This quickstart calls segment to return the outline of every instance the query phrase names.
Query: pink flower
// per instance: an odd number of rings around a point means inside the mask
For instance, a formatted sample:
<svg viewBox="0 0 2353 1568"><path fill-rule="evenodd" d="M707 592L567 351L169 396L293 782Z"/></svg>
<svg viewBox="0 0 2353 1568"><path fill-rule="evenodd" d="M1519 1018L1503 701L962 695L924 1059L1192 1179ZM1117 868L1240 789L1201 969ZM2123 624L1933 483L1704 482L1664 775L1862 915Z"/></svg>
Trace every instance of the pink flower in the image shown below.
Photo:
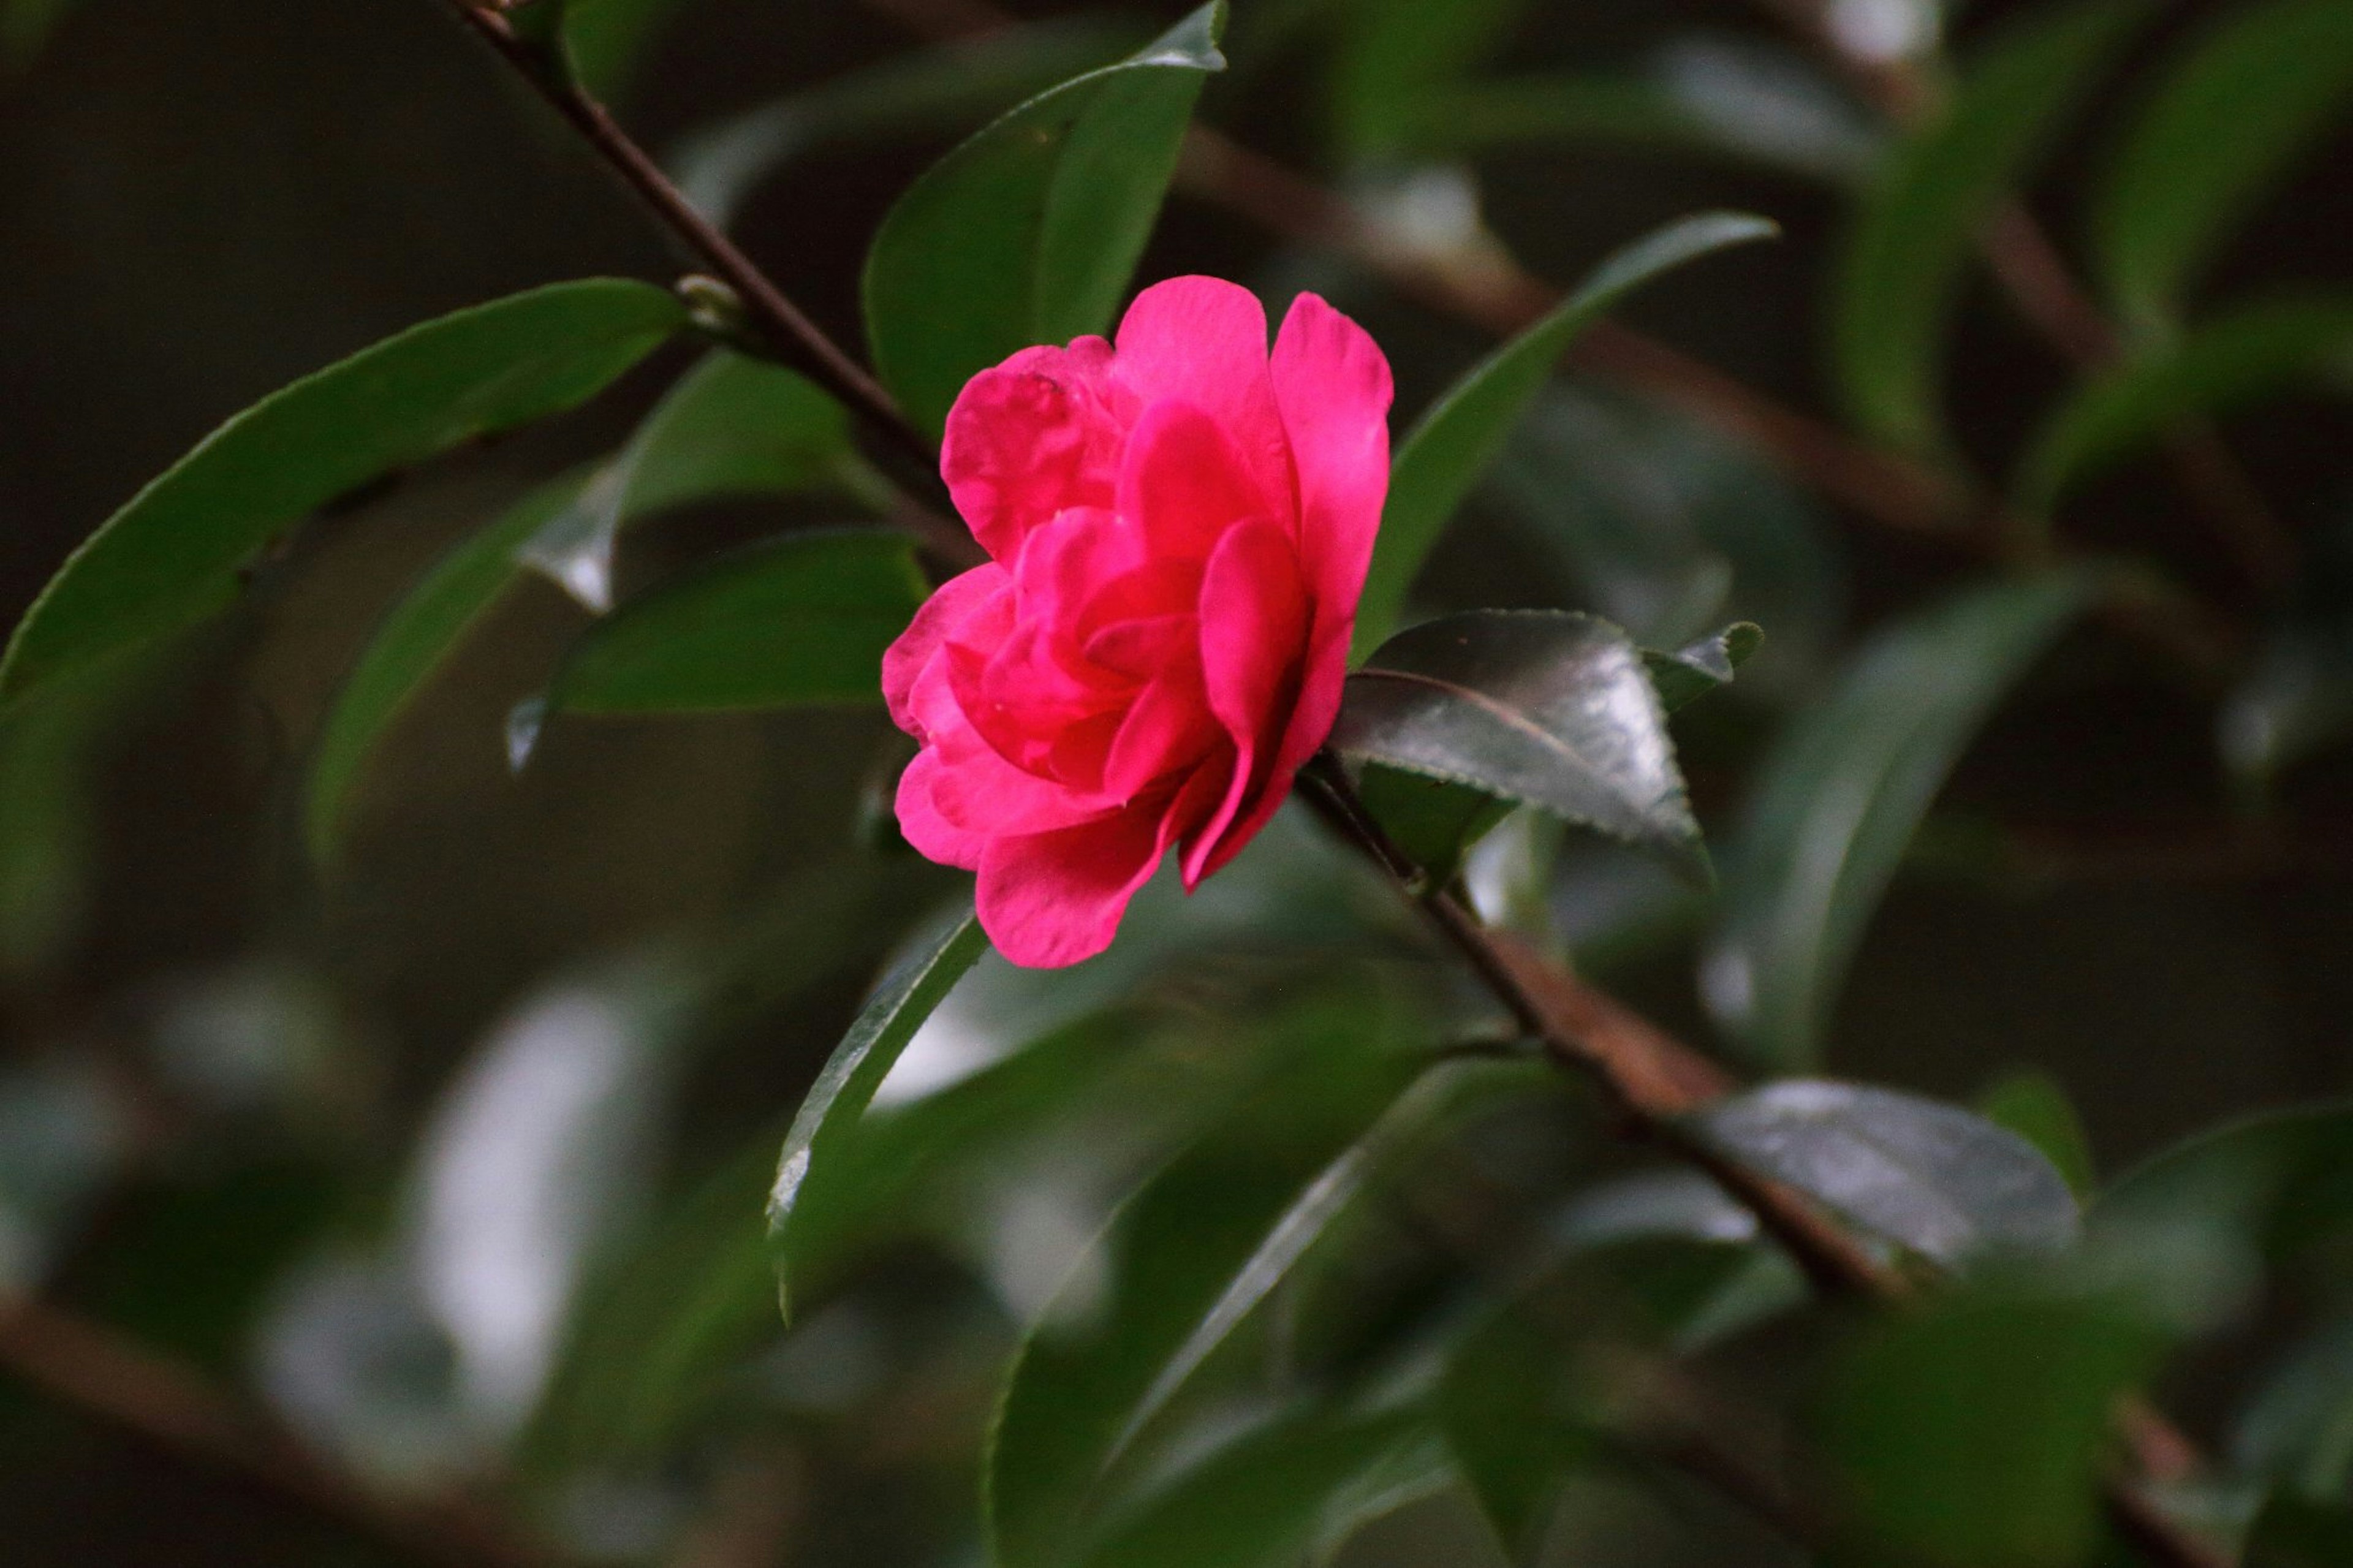
<svg viewBox="0 0 2353 1568"><path fill-rule="evenodd" d="M1351 632L1388 484L1388 367L1366 332L1313 294L1296 299L1269 357L1264 313L1251 293L1222 280L1189 276L1160 283L1137 297L1111 343L1094 336L1023 351L967 384L947 420L942 468L955 503L992 561L942 585L884 658L881 679L894 721L923 743L896 796L902 832L929 858L978 871L978 917L997 946L1017 964L1056 967L1091 957L1109 945L1129 900L1175 846L1187 891L1230 859L1265 824L1335 720Z"/></svg>

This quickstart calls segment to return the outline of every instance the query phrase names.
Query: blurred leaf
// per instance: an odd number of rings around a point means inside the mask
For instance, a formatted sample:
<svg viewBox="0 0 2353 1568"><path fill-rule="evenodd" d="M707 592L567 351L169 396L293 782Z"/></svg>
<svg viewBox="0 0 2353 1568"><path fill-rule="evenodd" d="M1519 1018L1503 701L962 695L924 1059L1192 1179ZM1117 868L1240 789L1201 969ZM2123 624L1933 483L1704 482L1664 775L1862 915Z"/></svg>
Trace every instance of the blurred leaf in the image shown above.
<svg viewBox="0 0 2353 1568"><path fill-rule="evenodd" d="M1597 1448L1590 1425L1577 1405L1568 1377L1569 1348L1509 1306L1494 1313L1452 1351L1438 1398L1447 1440L1458 1467L1514 1563L1534 1562L1565 1475Z"/></svg>
<svg viewBox="0 0 2353 1568"><path fill-rule="evenodd" d="M621 93L632 82L659 32L683 6L686 0L562 0L562 39L575 76L592 95L605 100Z"/></svg>
<svg viewBox="0 0 2353 1568"><path fill-rule="evenodd" d="M885 976L807 1095L786 1137L767 1205L767 1247L777 1279L780 1305L788 1319L792 1310L800 1231L813 1222L805 1216L832 1203L830 1169L841 1152L853 1145L859 1123L881 1082L915 1032L988 947L976 921L968 914Z"/></svg>
<svg viewBox="0 0 2353 1568"><path fill-rule="evenodd" d="M2126 318L2145 327L2166 326L2178 314L2184 291L2302 153L2326 134L2353 95L2353 8L2341 0L2274 0L2215 16L2172 64L2122 140L2093 212L2094 258L2110 296Z"/></svg>
<svg viewBox="0 0 2353 1568"><path fill-rule="evenodd" d="M1883 1089L1817 1079L1788 1079L1735 1096L1687 1119L1692 1131L1718 1154L1808 1194L1851 1221L1948 1269L1962 1270L1985 1261L2067 1252L2080 1234L2079 1209L2065 1180L2034 1145L2014 1133L1957 1107Z"/></svg>
<svg viewBox="0 0 2353 1568"><path fill-rule="evenodd" d="M1979 1093L1975 1106L1978 1115L2032 1144L2064 1179L2070 1190L2080 1199L2090 1197L2098 1185L2087 1134L2079 1114L2063 1084L2048 1072L2027 1068L2003 1076Z"/></svg>
<svg viewBox="0 0 2353 1568"><path fill-rule="evenodd" d="M1112 1470L1134 1448L1149 1422L1365 1187L1424 1131L1425 1118L1443 1109L1441 1090L1421 1090L1398 1100L1406 1065L1395 1056L1373 1056L1357 1040L1354 1060L1304 1055L1124 1204L1103 1244L1109 1274L1075 1274L1027 1339L1008 1375L987 1451L986 1493L993 1554L1003 1568L1029 1568L1072 1562L1092 1532ZM1279 1139L1260 1135L1257 1125L1313 1114ZM1319 1089L1324 1100L1312 1106L1291 1098Z"/></svg>
<svg viewBox="0 0 2353 1568"><path fill-rule="evenodd" d="M1394 153L1426 117L1426 100L1477 64L1498 42L1525 5L1525 0L1454 0L1440 5L1419 0L1356 0L1339 13L1344 29L1333 61L1332 99L1335 129L1342 150L1353 159Z"/></svg>
<svg viewBox="0 0 2353 1568"><path fill-rule="evenodd" d="M667 580L596 622L575 642L548 691L548 713L639 714L748 710L792 705L879 702L881 653L905 628L927 593L909 540L899 534L865 530L798 532L766 541Z"/></svg>
<svg viewBox="0 0 2353 1568"><path fill-rule="evenodd" d="M1791 1070L1817 1059L1826 1023L1859 942L1924 813L1978 728L2091 595L2092 582L2080 574L2058 574L1972 589L1883 628L1857 655L1832 690L1781 734L1757 780L1723 869L1724 913L1703 973L1710 1009L1756 1058Z"/></svg>
<svg viewBox="0 0 2353 1568"><path fill-rule="evenodd" d="M1880 152L1882 136L1863 112L1810 63L1792 52L1738 39L1701 38L1680 41L1641 73L1515 76L1433 87L1413 99L1398 134L1419 153L1457 156L1526 142L1605 142L1736 161L1842 185L1862 178Z"/></svg>
<svg viewBox="0 0 2353 1568"><path fill-rule="evenodd" d="M2243 305L2201 323L2172 349L2132 363L2085 385L2048 418L2023 463L2017 488L2021 506L2031 515L2047 514L2069 488L2187 418L2227 413L2251 402L2302 385L2319 384L2339 392L2353 388L2353 299L2322 297L2276 299Z"/></svg>
<svg viewBox="0 0 2353 1568"><path fill-rule="evenodd" d="M2109 57L2148 7L2147 0L2080 0L2074 4L2033 8L2008 27L1972 66L1947 106L1895 149L1865 195L1838 268L1832 307L1833 359L1846 404L1857 423L1883 438L1915 449L1936 442L1945 337L1969 252L2002 200L2030 174Z"/></svg>
<svg viewBox="0 0 2353 1568"><path fill-rule="evenodd" d="M2127 1237L2155 1229L2195 1226L2278 1264L2322 1241L2353 1234L2353 1105L2324 1102L2260 1114L2232 1121L2185 1140L2128 1171L2105 1192L2087 1215L2093 1231Z"/></svg>
<svg viewBox="0 0 2353 1568"><path fill-rule="evenodd" d="M1010 25L893 58L840 76L692 135L668 161L681 189L698 210L722 227L731 225L748 195L786 163L821 143L902 130L952 125L995 112L1083 71L1112 62L1134 47L1136 29L1120 21L1082 16Z"/></svg>
<svg viewBox="0 0 2353 1568"><path fill-rule="evenodd" d="M2233 1470L2270 1481L2286 1493L2313 1501L2342 1499L2353 1476L2353 1322L2339 1320L2297 1345L2263 1376L2234 1426L2229 1457Z"/></svg>
<svg viewBox="0 0 2353 1568"><path fill-rule="evenodd" d="M1768 220L1739 214L1708 213L1682 219L1615 253L1594 269L1561 306L1467 372L1419 420L1396 456L1382 521L1358 612L1355 647L1359 654L1382 641L1394 626L1411 584L1454 511L1503 446L1515 423L1577 336L1632 290L1662 272L1715 249L1772 237L1778 231Z"/></svg>
<svg viewBox="0 0 2353 1568"><path fill-rule="evenodd" d="M1484 611L1429 622L1390 639L1352 677L1332 744L1345 754L1471 786L1534 805L1657 852L1698 881L1707 877L1705 855L1687 805L1661 705L1637 649L1609 623L1571 613Z"/></svg>
<svg viewBox="0 0 2353 1568"><path fill-rule="evenodd" d="M1367 763L1356 782L1360 801L1397 845L1440 887L1451 883L1471 849L1514 809L1514 803L1475 787L1377 763Z"/></svg>
<svg viewBox="0 0 2353 1568"><path fill-rule="evenodd" d="M77 550L17 627L0 667L0 697L13 698L207 614L235 596L239 567L280 531L353 488L473 437L527 423L581 403L657 347L685 321L682 307L668 293L640 282L596 279L550 286L421 324L276 393L225 424L132 500Z"/></svg>
<svg viewBox="0 0 2353 1568"><path fill-rule="evenodd" d="M2353 1560L2353 1510L2340 1502L2324 1503L2276 1497L2263 1510L2250 1536L2242 1568L2338 1568Z"/></svg>
<svg viewBox="0 0 2353 1568"><path fill-rule="evenodd" d="M1964 1298L1897 1317L1850 1353L1835 1377L1823 1424L1822 1450L1837 1465L1852 1516L1866 1534L1930 1563L1962 1568L2068 1568L2084 1561L2100 1526L2098 1477L2114 1400L2155 1367L2159 1347L2150 1331L2077 1302Z"/></svg>
<svg viewBox="0 0 2353 1568"><path fill-rule="evenodd" d="M919 427L936 435L954 399L972 375L1023 348L1106 330L1156 216L1204 75L1224 67L1215 45L1223 22L1223 0L1212 0L1128 60L1071 80L1029 101L969 139L920 178L886 216L868 257L862 286L869 338L877 369Z"/></svg>
<svg viewBox="0 0 2353 1568"><path fill-rule="evenodd" d="M1173 1477L1075 1562L1086 1568L1293 1568L1317 1545L1345 1534L1332 1517L1362 1480L1393 1467L1400 1455L1428 1445L1426 1417L1409 1408L1360 1414L1313 1409L1266 1423L1225 1444Z"/></svg>
<svg viewBox="0 0 2353 1568"><path fill-rule="evenodd" d="M2353 626L2319 622L2295 623L2274 633L2254 659L2252 669L2230 696L2218 719L2218 737L2223 759L2239 779L2262 789L2295 763L2341 740L2353 726Z"/></svg>
<svg viewBox="0 0 2353 1568"><path fill-rule="evenodd" d="M52 1261L67 1247L92 1204L129 1152L132 1130L95 1062L39 1061L11 1067L0 1079L0 1292L36 1291L43 1283Z"/></svg>
<svg viewBox="0 0 2353 1568"><path fill-rule="evenodd" d="M519 549L519 561L546 574L594 614L611 609L614 550L623 523L669 507L731 496L789 493L850 478L856 464L845 413L828 396L794 372L763 361L723 351L710 354L670 389L620 452Z"/></svg>
<svg viewBox="0 0 2353 1568"><path fill-rule="evenodd" d="M1763 630L1753 623L1736 622L1670 653L1643 649L1643 665L1663 709L1670 715L1700 698L1732 683L1739 668L1764 644Z"/></svg>

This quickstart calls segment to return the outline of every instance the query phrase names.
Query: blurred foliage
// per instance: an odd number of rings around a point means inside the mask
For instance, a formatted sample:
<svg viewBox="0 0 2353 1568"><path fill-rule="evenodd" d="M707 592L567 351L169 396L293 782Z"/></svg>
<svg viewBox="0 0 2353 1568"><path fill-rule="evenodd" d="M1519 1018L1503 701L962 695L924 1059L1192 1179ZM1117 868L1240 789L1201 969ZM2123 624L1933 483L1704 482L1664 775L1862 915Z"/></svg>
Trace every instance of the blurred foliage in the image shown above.
<svg viewBox="0 0 2353 1568"><path fill-rule="evenodd" d="M1105 330L1137 284L1191 269L1328 295L1379 336L1399 384L1395 471L1335 750L1426 899L1448 892L1537 960L1572 961L1759 1081L1635 1142L1610 1097L1554 1066L1370 865L1297 808L1191 899L1157 880L1102 959L1041 974L988 954L962 877L915 859L882 808L908 751L879 710L878 657L945 571L873 437L811 377L762 359L735 300L677 268L568 133L422 0L287 9L200 0L0 0L0 213L18 245L0 282L0 482L16 625L0 673L0 1525L24 1563L484 1563L1165 1568L1449 1563L2099 1568L2154 1560L2101 1506L2117 1412L2168 1408L2196 1446L2147 1506L2255 1568L2353 1560L2353 1111L2345 1105L2353 670L2345 395L2353 363L2353 0L1848 0L1815 5L1243 0L1227 7L546 0L510 8L836 341L860 345L927 436L969 374L1027 344ZM1759 1173L1817 1205L1920 1300L1898 1313L1832 1298L1704 1169Z"/></svg>

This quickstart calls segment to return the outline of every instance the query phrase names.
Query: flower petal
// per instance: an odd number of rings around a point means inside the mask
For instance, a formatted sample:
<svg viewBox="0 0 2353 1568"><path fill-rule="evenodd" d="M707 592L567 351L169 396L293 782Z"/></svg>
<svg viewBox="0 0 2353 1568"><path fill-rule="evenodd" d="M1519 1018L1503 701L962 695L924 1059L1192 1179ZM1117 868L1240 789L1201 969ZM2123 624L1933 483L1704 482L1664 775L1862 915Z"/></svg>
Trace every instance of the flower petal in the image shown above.
<svg viewBox="0 0 2353 1568"><path fill-rule="evenodd" d="M1229 830L1270 785L1302 674L1312 614L1294 545L1285 529L1257 519L1233 529L1220 542L1203 578L1199 633L1204 681L1209 707L1234 742L1236 760L1225 799L1184 850L1187 887L1196 886Z"/></svg>
<svg viewBox="0 0 2353 1568"><path fill-rule="evenodd" d="M1322 608L1353 617L1377 531L1389 477L1388 416L1393 394L1389 364L1364 329L1314 294L1302 293L1285 316L1271 358L1271 377L1295 467L1301 507L1301 556L1310 587Z"/></svg>
<svg viewBox="0 0 2353 1568"><path fill-rule="evenodd" d="M1110 504L1125 433L1138 405L1111 379L1112 350L1102 338L1081 337L1065 349L1043 346L1023 351L970 380L949 412L943 446L942 472L955 505L979 542L1001 563L1016 562L1028 535L1070 506Z"/></svg>
<svg viewBox="0 0 2353 1568"><path fill-rule="evenodd" d="M1156 574L1183 560L1199 561L1208 556L1230 529L1246 519L1279 517L1266 507L1227 433L1202 410L1186 402L1162 401L1147 406L1133 430L1118 479L1118 511L1140 528Z"/></svg>
<svg viewBox="0 0 2353 1568"><path fill-rule="evenodd" d="M892 721L902 730L920 740L924 733L914 715L912 698L916 681L946 639L961 628L997 595L1010 587L1010 575L994 563L976 567L942 584L915 613L907 629L885 650L881 663L881 686Z"/></svg>
<svg viewBox="0 0 2353 1568"><path fill-rule="evenodd" d="M1131 305L1117 331L1113 378L1134 394L1141 407L1166 399L1188 403L1204 413L1230 437L1260 497L1246 511L1290 520L1294 510L1292 465L1268 368L1268 331L1263 308L1251 291L1222 279L1193 276L1169 279L1145 289Z"/></svg>
<svg viewBox="0 0 2353 1568"><path fill-rule="evenodd" d="M1167 844L1163 811L1141 805L1092 822L1055 831L991 840L981 859L976 906L982 924L999 952L1016 965L1057 968L1096 955L1110 944L1130 900L1150 877Z"/></svg>

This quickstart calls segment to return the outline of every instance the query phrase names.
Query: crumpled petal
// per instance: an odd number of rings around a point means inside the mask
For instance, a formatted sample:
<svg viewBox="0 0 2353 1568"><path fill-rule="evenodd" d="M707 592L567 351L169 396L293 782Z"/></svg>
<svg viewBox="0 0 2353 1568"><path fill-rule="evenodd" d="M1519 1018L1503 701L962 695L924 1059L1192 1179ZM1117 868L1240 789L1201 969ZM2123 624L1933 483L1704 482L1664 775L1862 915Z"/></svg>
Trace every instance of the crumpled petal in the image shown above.
<svg viewBox="0 0 2353 1568"><path fill-rule="evenodd" d="M1065 349L1043 346L1024 351L968 382L948 414L942 450L942 471L953 500L981 545L999 563L1012 564L1029 533L1068 507L1110 505L1127 427L1134 417L1134 399L1111 381L1112 347L1101 338L1081 337Z"/></svg>

